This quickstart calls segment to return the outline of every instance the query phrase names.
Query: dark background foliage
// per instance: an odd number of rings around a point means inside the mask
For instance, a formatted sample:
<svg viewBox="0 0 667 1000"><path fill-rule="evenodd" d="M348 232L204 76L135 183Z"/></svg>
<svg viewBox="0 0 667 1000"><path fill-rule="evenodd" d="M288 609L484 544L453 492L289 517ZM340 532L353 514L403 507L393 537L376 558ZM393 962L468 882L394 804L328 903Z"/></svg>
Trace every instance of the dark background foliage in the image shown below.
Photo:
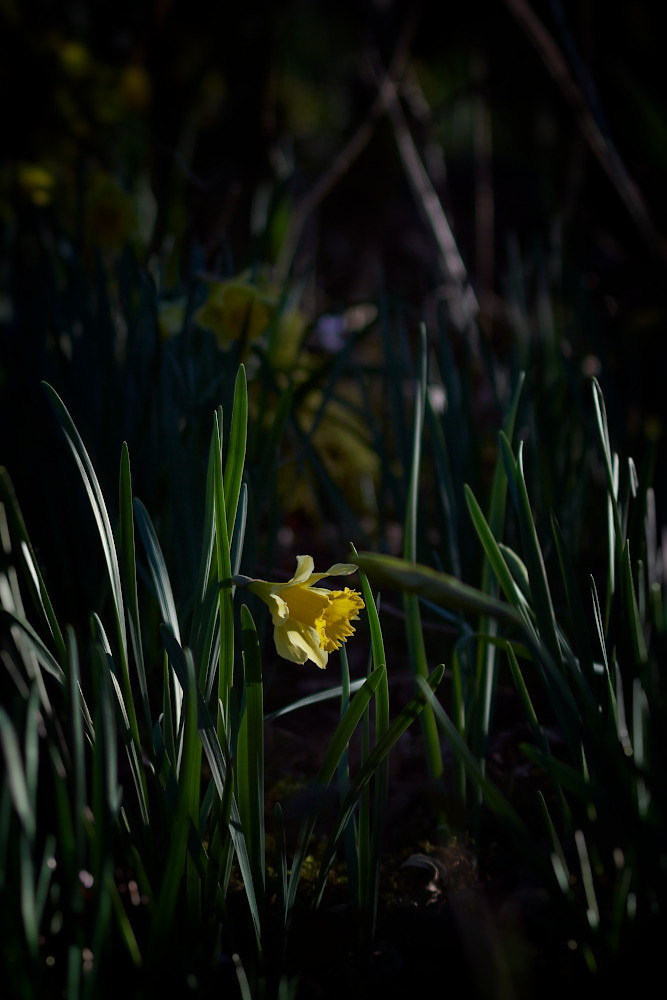
<svg viewBox="0 0 667 1000"><path fill-rule="evenodd" d="M667 166L666 94L657 6L646 0L625 5L584 0L474 0L470 3L350 2L206 3L201 0L155 0L151 3L0 0L0 91L4 116L0 152L0 463L9 470L61 621L89 636L88 614L104 600L102 556L88 504L40 382L45 379L62 395L90 454L115 523L120 443L130 445L134 492L151 512L184 616L197 572L212 412L220 403L228 420L238 363L249 358L250 428L245 478L250 500L244 571L293 573L295 545L318 556L318 569L344 557L351 536L383 551L400 551L412 451L415 376L421 320L428 331L431 388L442 389L449 409L427 415L420 498L418 556L477 584L482 555L465 507L464 481L484 505L497 454L497 435L521 370L528 372L517 437L525 440L527 488L550 566L556 561L547 520L553 507L576 560L604 577L604 484L588 382L595 374L604 390L614 449L633 456L647 484L655 467L658 536L665 519L666 212L662 193ZM240 341L222 349L193 319L209 281L267 264L287 288L300 290L309 315L302 366L284 436L277 415L292 374ZM327 405L346 403L347 379L363 398L342 413L363 418L379 462L375 524L352 506L351 491L328 475L315 435L297 423L315 390ZM499 683L489 773L519 799L535 778L513 746L527 727L517 722L515 689ZM423 751L417 735L397 753L398 790L392 804L407 826L392 831L387 845L416 840L434 817L409 796L422 792ZM272 736L278 763L307 774L339 709L327 705L325 713ZM391 683L412 690L400 600L383 594L382 610L393 658ZM428 656L451 665L460 622L432 607L423 614ZM328 680L281 662L265 686L276 707ZM323 330L359 305L378 321L347 328L348 338L326 349ZM310 467L315 509L289 509L292 469ZM176 336L164 333L165 308L184 311ZM349 647L354 676L363 672L364 642ZM276 442L284 442L284 478L276 489ZM633 533L633 559L642 559L642 530ZM385 985L392 971L389 952L380 953ZM514 546L517 526L509 515L506 540ZM290 539L279 559L281 529ZM342 465L351 436L337 450Z"/></svg>
<svg viewBox="0 0 667 1000"><path fill-rule="evenodd" d="M645 0L630 5L554 1L456 4L380 2L207 4L199 0L132 3L18 2L3 0L0 71L4 116L0 175L1 387L2 455L24 503L42 495L47 480L55 498L63 489L55 433L38 381L46 377L63 392L112 493L120 442L127 437L135 453L160 453L166 437L157 412L169 362L140 298L160 294L177 293L196 272L227 274L259 261L276 262L294 235L290 275L315 290L316 312L335 313L356 302L383 300L401 313L410 330L434 317L451 291L434 236L399 150L396 122L378 109L378 87L386 71L400 82L403 120L447 217L480 309L477 321L487 356L511 372L526 366L549 419L560 420L575 403L573 382L558 396L540 391L562 361L578 376L597 374L603 386L618 445L641 459L663 449L664 403L665 245L665 92L655 6ZM106 288L110 273L133 351L132 364L115 368ZM177 399L184 419L209 421L213 396L193 385ZM63 517L78 517L74 500L65 512L53 506L54 524L33 524L38 545L51 545ZM42 201L22 172L27 165L44 168L52 185ZM148 503L165 483L152 471L141 483ZM63 330L83 344L71 360L62 345ZM552 324L553 351L544 348L544 301ZM454 357L465 355L467 333L454 333ZM524 302L523 334L516 325L517 296Z"/></svg>

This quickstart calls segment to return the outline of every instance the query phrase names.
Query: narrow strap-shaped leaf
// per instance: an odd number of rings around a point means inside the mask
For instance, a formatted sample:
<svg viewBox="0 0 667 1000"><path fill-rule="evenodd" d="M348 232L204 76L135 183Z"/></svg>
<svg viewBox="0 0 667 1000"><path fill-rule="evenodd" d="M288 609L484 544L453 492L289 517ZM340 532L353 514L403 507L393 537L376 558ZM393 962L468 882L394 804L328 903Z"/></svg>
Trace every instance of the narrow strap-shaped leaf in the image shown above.
<svg viewBox="0 0 667 1000"><path fill-rule="evenodd" d="M536 738L541 747L546 750L548 749L548 742L540 725L521 670L511 643L507 642L507 653L513 678L521 701L529 723Z"/></svg>
<svg viewBox="0 0 667 1000"><path fill-rule="evenodd" d="M226 765L223 753L217 738L212 739L212 735L215 731L215 727L202 694L198 691L197 699L198 709L198 727L208 762L219 796L222 796L226 778ZM160 628L161 637L170 662L177 678L182 683L187 676L183 649L174 635L166 625L162 624Z"/></svg>
<svg viewBox="0 0 667 1000"><path fill-rule="evenodd" d="M37 795L39 756L39 732L41 720L41 714L39 708L39 693L35 684L31 688L26 710L24 737L24 755L26 784L29 798L36 813L37 805Z"/></svg>
<svg viewBox="0 0 667 1000"><path fill-rule="evenodd" d="M638 770L634 782L635 797L639 814L642 820L645 820L651 803L652 791L643 773L646 767L646 754L649 735L648 723L650 712L648 696L637 676L633 679L632 696L632 736L634 757Z"/></svg>
<svg viewBox="0 0 667 1000"><path fill-rule="evenodd" d="M119 664L121 681L126 709L135 747L139 747L140 740L128 669L128 653L123 594L116 546L107 510L97 477L87 452L69 412L55 390L48 383L42 382L44 387L57 414L80 473L87 493L102 545L112 593L119 650ZM145 778L142 771L141 779L145 788ZM147 803L147 793L142 796Z"/></svg>
<svg viewBox="0 0 667 1000"><path fill-rule="evenodd" d="M199 832L199 818L202 770L201 764L202 754L202 744L197 735L193 752L193 758L190 762L182 755L179 782L187 782L188 810L189 815L186 863L186 894L187 918L190 926L198 926L201 921L201 891L207 860ZM184 768L188 767L187 774Z"/></svg>
<svg viewBox="0 0 667 1000"><path fill-rule="evenodd" d="M228 538L232 537L237 514L237 509L246 453L248 413L248 400L246 375L244 366L240 364L236 378L231 423L229 435L227 459L225 465L225 507Z"/></svg>
<svg viewBox="0 0 667 1000"><path fill-rule="evenodd" d="M488 516L482 520L488 531L487 546L482 542L488 557L483 561L481 577L481 591L491 597L497 598L500 579L492 574L504 571L500 563L493 567L489 555L491 550L497 555L496 539L500 540L504 531L507 501L508 478L501 450L497 454L489 501ZM480 755L483 768L491 724L497 668L497 657L495 645L491 641L478 645L476 664L477 687L481 693L481 710L472 714L470 739L472 745ZM514 438L525 373L520 371L503 429L507 439L511 442ZM483 612L479 620L479 631L490 636L497 634L499 622L496 618ZM475 499L466 483L464 487L469 511L471 514L470 501ZM503 588L507 600L516 607L516 596L512 596ZM477 811L482 803L478 792ZM481 522L476 525L479 534Z"/></svg>
<svg viewBox="0 0 667 1000"><path fill-rule="evenodd" d="M551 775L562 790L568 791L575 795L588 807L592 804L603 801L607 793L602 784L590 779L586 773L582 773L581 767L575 768L534 746L522 743L519 748L530 760L546 773Z"/></svg>
<svg viewBox="0 0 667 1000"><path fill-rule="evenodd" d="M204 623L208 620L206 598L210 590L211 582L214 575L213 557L215 549L215 456L217 441L217 435L215 427L210 441L206 483L205 502L200 563L189 644L195 650L195 662L199 664L199 686L203 691L206 687L202 682L201 672L207 659L202 646L207 629Z"/></svg>
<svg viewBox="0 0 667 1000"><path fill-rule="evenodd" d="M99 533L112 591L116 613L118 628L124 652L127 648L123 598L118 561L113 533L101 489L96 474L82 440L68 411L57 392L48 383L42 382L44 387L57 414L82 477Z"/></svg>
<svg viewBox="0 0 667 1000"><path fill-rule="evenodd" d="M176 730L172 708L172 684L171 679L172 675L169 665L169 657L165 654L163 668L162 726L164 752L174 771L177 766L176 735Z"/></svg>
<svg viewBox="0 0 667 1000"><path fill-rule="evenodd" d="M32 845L23 829L19 834L20 905L20 909L26 943L32 961L37 960L39 949L39 929L36 909L35 888L35 875Z"/></svg>
<svg viewBox="0 0 667 1000"><path fill-rule="evenodd" d="M417 525L421 455L428 376L426 330L422 323L419 340L419 376L415 388L415 397L410 474L404 529L403 557L409 563L415 564L417 556ZM411 668L414 676L427 678L428 668L418 596L409 590L403 589L406 631ZM443 763L437 728L430 705L426 705L421 720L425 746L425 754L430 775L433 780L439 780L443 773ZM443 823L445 817L439 817Z"/></svg>
<svg viewBox="0 0 667 1000"><path fill-rule="evenodd" d="M614 702L616 710L615 715L617 735L624 752L629 756L634 756L636 765L641 768L641 751L639 762L637 756L634 752L627 721L625 706L625 700L622 673L617 661L614 665L615 697Z"/></svg>
<svg viewBox="0 0 667 1000"><path fill-rule="evenodd" d="M544 797L541 791L538 791L538 798L549 833L554 853L558 860L558 865L554 865L554 870L562 890L568 893L571 889L570 873L565 852L550 814Z"/></svg>
<svg viewBox="0 0 667 1000"><path fill-rule="evenodd" d="M369 947L374 938L379 892L380 867L386 824L386 817L389 781L388 761L385 759L378 764L374 778L374 794L371 837L368 855L368 873L365 897L362 901L367 925L366 931ZM373 670L386 665L386 655L378 611L378 607L365 574L359 573L370 627ZM377 689L375 699L375 745L380 744L385 737L390 725L388 680L385 670L384 679ZM436 764L439 757L439 746L438 755L435 759ZM362 866L360 857L360 871Z"/></svg>
<svg viewBox="0 0 667 1000"><path fill-rule="evenodd" d="M360 768L340 808L331 830L323 856L314 893L313 903L316 907L320 902L330 867L334 859L338 841L350 818L361 793L371 779L378 766L386 757L397 741L423 709L427 699L425 689L435 692L444 674L444 665L439 665L427 679L417 678L420 689L400 712L382 738L376 745Z"/></svg>
<svg viewBox="0 0 667 1000"><path fill-rule="evenodd" d="M125 694L117 676L110 645L101 621L94 613L91 617L94 638L100 645L103 655L103 662L106 672L106 677L113 689L118 718L121 728L120 733L127 752L143 823L148 826L150 819L147 783L142 761L142 750L141 745L133 730Z"/></svg>
<svg viewBox="0 0 667 1000"><path fill-rule="evenodd" d="M66 645L32 547L20 507L10 478L5 468L0 465L0 493L4 498L7 516L11 524L12 533L18 538L34 605L39 610L48 626L56 646L57 655L62 666L66 663Z"/></svg>
<svg viewBox="0 0 667 1000"><path fill-rule="evenodd" d="M149 962L157 959L158 951L170 927L186 862L187 852L187 841L190 823L190 801L189 790L197 760L196 748L197 740L197 690L194 664L188 650L184 652L185 674L181 680L184 693L183 716L182 764L179 785L178 803L169 834L167 858L159 894L156 901L149 947Z"/></svg>
<svg viewBox="0 0 667 1000"><path fill-rule="evenodd" d="M313 783L314 789L322 789L327 787L336 771L342 756L349 744L351 738L387 668L381 666L373 670L350 703L349 707L341 719L328 746ZM285 912L285 918L288 923L294 905L298 883L310 840L316 821L316 808L305 821L300 832L298 844L293 858L287 893Z"/></svg>
<svg viewBox="0 0 667 1000"><path fill-rule="evenodd" d="M359 903L360 899L360 892L358 839L356 833L355 822L346 827L343 836L347 875L351 898ZM346 645L342 644L340 651L341 675L340 697L340 714L342 718L349 706L350 702L351 688L349 666ZM349 748L345 748L339 762L337 770L337 783L341 802L348 791L350 786Z"/></svg>
<svg viewBox="0 0 667 1000"><path fill-rule="evenodd" d="M495 466L487 521L491 532L496 537L500 537L504 527L508 479L502 457L499 453ZM517 382L503 429L505 438L511 443L514 437L521 396L525 379L525 371L518 374ZM483 586L488 581L483 570L482 579L482 589L487 589Z"/></svg>
<svg viewBox="0 0 667 1000"><path fill-rule="evenodd" d="M297 710L308 707L314 704L340 697L344 692L344 687L340 685L307 696L279 709L277 709L265 715L265 721L269 721ZM365 682L366 678L360 678L349 683L349 693L355 693ZM341 647L341 656L343 653L344 647Z"/></svg>
<svg viewBox="0 0 667 1000"><path fill-rule="evenodd" d="M625 604L625 617L629 624L634 658L638 667L644 666L648 659L648 654L640 616L632 574L629 545L629 541L625 542L622 560L623 582L623 597Z"/></svg>
<svg viewBox="0 0 667 1000"><path fill-rule="evenodd" d="M373 905L373 924L374 924L378 898L380 865L386 826L386 811L389 783L388 761L384 760L377 767L374 780L373 822L370 859L374 872ZM375 700L375 745L381 744L390 726L388 677L386 671L376 691ZM381 634L373 655L373 669L386 665L386 656ZM380 628L375 602L371 601L371 609L368 620L373 622L373 628ZM362 574L362 582L366 581ZM367 601L366 608L370 607ZM370 596L370 586L368 592Z"/></svg>
<svg viewBox="0 0 667 1000"><path fill-rule="evenodd" d="M119 485L120 535L121 565L127 599L127 609L131 641L135 661L146 721L150 732L153 727L150 710L142 641L138 599L131 475L129 452L126 442L122 442Z"/></svg>
<svg viewBox="0 0 667 1000"><path fill-rule="evenodd" d="M115 838L122 793L118 783L116 731L111 690L105 656L99 644L95 644L92 651L95 669L95 722L96 737L91 767L91 806L95 822L86 824L91 862L90 867L96 889L92 912L92 929L90 935L90 945L93 955L100 954L109 938L114 913L111 895L108 889L108 880L113 879L116 862ZM92 1000L97 995L100 963L95 964L84 980L83 1000Z"/></svg>
<svg viewBox="0 0 667 1000"><path fill-rule="evenodd" d="M287 893L287 863L285 829L282 808L279 802L275 803L275 851L277 870L278 910L283 919L283 927L285 923Z"/></svg>
<svg viewBox="0 0 667 1000"><path fill-rule="evenodd" d="M526 565L516 552L510 547L504 543L500 542L498 546L512 577L520 596L529 604L532 602L530 583L528 572Z"/></svg>
<svg viewBox="0 0 667 1000"><path fill-rule="evenodd" d="M404 558L410 562L416 562L417 542L417 518L419 478L421 462L421 448L423 435L425 404L428 377L427 368L427 356L426 333L423 323L420 329L419 343L420 347L419 368L419 377L415 387L414 421L413 426L411 466L408 490L408 498L404 529Z"/></svg>
<svg viewBox="0 0 667 1000"><path fill-rule="evenodd" d="M133 507L139 530L147 555L153 581L163 620L180 642L180 631L173 593L165 562L157 536L148 512L139 499L135 497L133 501Z"/></svg>
<svg viewBox="0 0 667 1000"><path fill-rule="evenodd" d="M218 699L223 707L223 714L226 719L229 712L229 697L233 681L234 659L234 641L233 594L232 589L228 582L231 578L231 561L227 513L225 503L225 487L222 468L222 410L215 417L214 486L215 508L215 535L219 592L220 642L218 674Z"/></svg>
<svg viewBox="0 0 667 1000"><path fill-rule="evenodd" d="M81 704L80 673L78 650L73 629L68 625L67 632L68 654L69 663L67 683L69 698L69 712L71 759L72 766L70 771L76 851L76 864L83 868L85 844L84 811L86 804L86 773L84 748L83 715Z"/></svg>
<svg viewBox="0 0 667 1000"><path fill-rule="evenodd" d="M413 564L396 557L368 552L350 553L348 561L354 563L372 580L384 587L409 590L436 603L474 613L486 613L501 621L523 627L524 619L514 608L467 585L449 575L418 563Z"/></svg>
<svg viewBox="0 0 667 1000"><path fill-rule="evenodd" d="M486 775L479 762L473 754L440 703L422 682L421 687L423 692L432 702L436 718L453 752L462 762L470 779L480 790L484 799L491 810L506 823L512 836L527 844L530 840L529 834L522 820L501 792Z"/></svg>
<svg viewBox="0 0 667 1000"><path fill-rule="evenodd" d="M217 732L217 728L211 717L201 692L196 687L197 713L197 728L211 772L221 799L228 795L230 790L231 774ZM258 943L261 939L261 918L254 888L253 875L236 799L232 794L227 800L229 804L229 815L228 826L245 886L247 898L257 936ZM164 644L175 672L182 686L187 679L187 671L185 663L185 653L173 634L166 625L162 624L160 630ZM225 731L223 719L220 727L224 736Z"/></svg>
<svg viewBox="0 0 667 1000"><path fill-rule="evenodd" d="M435 414L431 396L427 391L426 398L426 412L433 448L433 460L437 491L442 509L442 516L450 567L453 575L459 578L462 574L459 535L459 514L457 492L453 478L447 443L440 416Z"/></svg>
<svg viewBox="0 0 667 1000"><path fill-rule="evenodd" d="M180 633L178 619L171 584L165 562L151 519L145 507L138 498L134 498L133 506L139 530L147 555L152 578L162 618L180 643ZM179 733L181 722L182 691L180 684L176 683L174 687L175 717L175 731Z"/></svg>
<svg viewBox="0 0 667 1000"><path fill-rule="evenodd" d="M20 820L26 835L32 843L36 833L36 818L34 809L30 799L23 760L15 728L9 716L4 708L0 705L0 741L4 753L5 765L5 771L15 810Z"/></svg>
<svg viewBox="0 0 667 1000"><path fill-rule="evenodd" d="M340 721L328 745L314 781L316 787L326 787L333 778L343 749L348 746L350 740L369 702L382 682L387 670L381 665L374 669L371 673L350 703L348 710Z"/></svg>
<svg viewBox="0 0 667 1000"><path fill-rule="evenodd" d="M0 607L0 621L4 619L13 625L18 626L30 645L40 665L63 685L65 680L65 676L59 663L28 621L6 608ZM45 707L50 707L50 701L44 691Z"/></svg>
<svg viewBox="0 0 667 1000"><path fill-rule="evenodd" d="M241 618L243 637L243 655L245 686L245 706L240 725L237 747L237 794L239 811L244 830L259 899L263 893L265 874L264 814L264 776L263 705L261 659L258 637L252 616L244 604L241 609Z"/></svg>
<svg viewBox="0 0 667 1000"><path fill-rule="evenodd" d="M609 500L611 504L617 555L620 556L623 536L620 514L618 506L618 474L615 468L617 457L612 453L604 397L599 384L596 379L592 378L591 383L598 427L598 431L603 454Z"/></svg>
<svg viewBox="0 0 667 1000"><path fill-rule="evenodd" d="M600 922L600 914L595 889L595 879L584 832L579 828L575 833L575 843L579 859L583 886L587 904L587 916L591 927L596 931Z"/></svg>
<svg viewBox="0 0 667 1000"><path fill-rule="evenodd" d="M57 846L57 838L55 834L49 832L45 837L41 865L38 874L35 889L35 914L38 928L40 926L45 906L48 899L49 889L53 873L53 862Z"/></svg>
<svg viewBox="0 0 667 1000"><path fill-rule="evenodd" d="M601 609L595 580L591 575L591 590L593 602L594 619L596 624L602 657L607 673L609 673L609 668L606 637L603 623Z"/></svg>
<svg viewBox="0 0 667 1000"><path fill-rule="evenodd" d="M542 641L556 664L561 664L561 655L557 635L555 615L541 549L536 531L525 482L522 460L522 448L520 444L517 459L514 458L509 442L501 432L500 438L507 465L514 478L517 495L517 504L524 559L527 565L534 608L538 627Z"/></svg>
<svg viewBox="0 0 667 1000"><path fill-rule="evenodd" d="M93 656L101 682L98 686L96 698L96 733L95 752L93 756L93 779L94 799L97 804L95 815L100 815L103 808L110 819L115 819L120 807L122 792L118 783L118 770L116 730L112 699L112 690L106 670L106 659L100 645L94 645Z"/></svg>
<svg viewBox="0 0 667 1000"><path fill-rule="evenodd" d="M120 935L132 963L136 969L140 969L143 964L141 952L130 920L124 903L112 874L107 877L104 888L110 896Z"/></svg>
<svg viewBox="0 0 667 1000"><path fill-rule="evenodd" d="M470 487L465 483L464 488L469 513L472 521L489 563L507 600L511 605L516 606L522 602L521 597L502 551L492 532L480 507Z"/></svg>
<svg viewBox="0 0 667 1000"><path fill-rule="evenodd" d="M553 515L551 519L552 530L556 544L572 624L572 628L577 655L590 685L593 680L593 657L590 643L589 634L581 593L570 554L565 543L558 521Z"/></svg>

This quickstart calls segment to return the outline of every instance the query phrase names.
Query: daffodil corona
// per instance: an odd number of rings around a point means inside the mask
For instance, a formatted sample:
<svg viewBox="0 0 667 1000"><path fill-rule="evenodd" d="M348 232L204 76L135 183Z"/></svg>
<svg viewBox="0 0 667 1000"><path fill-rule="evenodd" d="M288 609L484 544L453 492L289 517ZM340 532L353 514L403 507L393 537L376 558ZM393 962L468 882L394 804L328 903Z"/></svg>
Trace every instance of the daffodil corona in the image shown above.
<svg viewBox="0 0 667 1000"><path fill-rule="evenodd" d="M358 612L365 606L360 594L349 588L334 590L312 586L326 577L349 575L358 569L352 564L334 564L324 573L314 573L314 561L310 555L299 555L297 559L297 568L293 577L285 583L275 583L244 577L236 577L235 581L245 585L264 600L271 611L276 648L279 655L295 663L303 663L310 659L320 668L326 667L329 652L339 648L355 630L350 622L359 618Z"/></svg>

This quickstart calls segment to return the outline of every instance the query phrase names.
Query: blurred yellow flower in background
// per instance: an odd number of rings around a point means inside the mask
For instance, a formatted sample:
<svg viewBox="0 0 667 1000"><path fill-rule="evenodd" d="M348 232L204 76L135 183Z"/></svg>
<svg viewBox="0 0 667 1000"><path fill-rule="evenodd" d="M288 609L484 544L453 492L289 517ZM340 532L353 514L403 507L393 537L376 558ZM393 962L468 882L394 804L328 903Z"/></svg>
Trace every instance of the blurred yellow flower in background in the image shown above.
<svg viewBox="0 0 667 1000"><path fill-rule="evenodd" d="M86 240L88 244L107 249L120 249L132 234L136 223L136 214L133 201L113 175L103 170L97 170L89 178L85 195Z"/></svg>
<svg viewBox="0 0 667 1000"><path fill-rule="evenodd" d="M256 340L265 333L271 321L277 306L277 299L263 291L251 281L250 272L245 272L231 279L210 283L206 300L194 316L199 326L212 331L222 348L232 341L240 339L245 332L249 341Z"/></svg>
<svg viewBox="0 0 667 1000"><path fill-rule="evenodd" d="M314 573L314 559L308 555L298 555L295 575L286 583L275 583L239 576L234 581L244 585L263 599L271 611L276 649L281 657L300 664L309 659L322 669L326 667L329 652L339 648L355 630L350 622L359 618L358 612L366 606L358 592L347 588L335 591L312 586L325 577L349 575L358 569L352 564L334 564L324 573Z"/></svg>
<svg viewBox="0 0 667 1000"><path fill-rule="evenodd" d="M132 112L144 112L150 107L152 99L152 82L149 74L145 67L139 64L131 64L121 70L117 85L119 95L124 105Z"/></svg>
<svg viewBox="0 0 667 1000"><path fill-rule="evenodd" d="M38 207L44 207L52 203L55 187L55 179L52 173L39 164L20 164L17 169L17 177L18 185L23 194Z"/></svg>
<svg viewBox="0 0 667 1000"><path fill-rule="evenodd" d="M307 394L299 407L297 415L299 424L331 480L345 496L346 501L353 509L371 514L374 510L374 493L382 464L371 440L368 427L359 412L361 405L358 386L341 379L338 385L339 398L327 397L322 390L316 389ZM317 494L317 476L298 446L294 453L286 456L279 469L279 481L288 511L301 511L316 522L321 519L321 509Z"/></svg>
<svg viewBox="0 0 667 1000"><path fill-rule="evenodd" d="M272 279L270 268L264 264L253 271L247 270L229 279L209 282L206 300L195 314L195 321L201 327L214 333L220 346L224 348L245 336L249 343L256 342L266 335L270 338L267 347L270 360L274 368L290 369L298 356L307 324L305 316L293 305L286 303L280 287Z"/></svg>
<svg viewBox="0 0 667 1000"><path fill-rule="evenodd" d="M94 68L94 61L88 48L76 40L66 39L59 45L58 54L60 64L66 76L75 79L80 79L89 75Z"/></svg>
<svg viewBox="0 0 667 1000"><path fill-rule="evenodd" d="M285 306L282 310L270 340L268 351L269 360L274 370L291 372L295 365L300 354L308 322L306 317L300 309L294 306Z"/></svg>
<svg viewBox="0 0 667 1000"><path fill-rule="evenodd" d="M158 303L157 312L157 323L158 331L162 340L168 340L177 335L182 331L185 319L186 310L185 301L181 299L177 300L162 300Z"/></svg>

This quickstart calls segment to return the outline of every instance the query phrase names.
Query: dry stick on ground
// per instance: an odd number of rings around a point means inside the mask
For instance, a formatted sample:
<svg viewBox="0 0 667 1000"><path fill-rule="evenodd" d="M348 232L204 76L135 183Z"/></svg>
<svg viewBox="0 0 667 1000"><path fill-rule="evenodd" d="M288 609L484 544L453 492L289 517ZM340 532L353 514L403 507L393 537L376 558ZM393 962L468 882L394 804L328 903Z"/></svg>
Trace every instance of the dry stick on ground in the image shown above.
<svg viewBox="0 0 667 1000"><path fill-rule="evenodd" d="M605 171L646 243L663 264L667 262L667 247L663 237L654 226L639 188L628 173L618 152L609 138L602 131L580 87L573 78L565 58L549 31L525 0L505 0L507 6L538 52L551 75L575 113L579 127L591 150Z"/></svg>

